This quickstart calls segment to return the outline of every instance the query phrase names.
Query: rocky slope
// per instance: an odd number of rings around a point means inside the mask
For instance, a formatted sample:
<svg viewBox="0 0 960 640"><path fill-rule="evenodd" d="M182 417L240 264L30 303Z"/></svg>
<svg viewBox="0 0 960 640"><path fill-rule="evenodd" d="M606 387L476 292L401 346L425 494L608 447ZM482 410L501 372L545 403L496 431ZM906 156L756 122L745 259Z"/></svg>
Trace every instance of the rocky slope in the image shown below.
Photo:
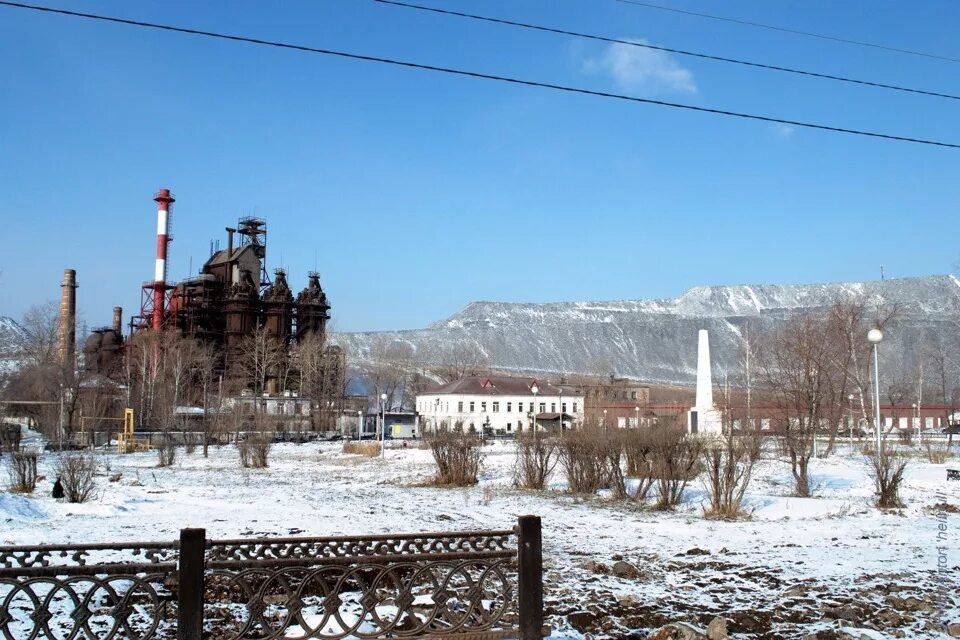
<svg viewBox="0 0 960 640"><path fill-rule="evenodd" d="M734 371L743 327L747 321L760 328L777 325L798 312L827 307L840 296L855 296L891 305L898 304L903 313L880 350L895 376L910 370L918 344L933 336L941 336L957 348L956 318L960 293L960 280L952 276L930 276L858 283L695 287L673 299L538 304L522 303L473 302L451 317L420 330L337 334L334 339L347 348L352 357L366 358L383 342L393 349L415 353L420 361L431 363L449 362L451 350L464 343L480 350L495 368L531 372L611 372L655 382L688 384L695 376L697 330L710 330L715 376L722 376L725 368Z"/></svg>

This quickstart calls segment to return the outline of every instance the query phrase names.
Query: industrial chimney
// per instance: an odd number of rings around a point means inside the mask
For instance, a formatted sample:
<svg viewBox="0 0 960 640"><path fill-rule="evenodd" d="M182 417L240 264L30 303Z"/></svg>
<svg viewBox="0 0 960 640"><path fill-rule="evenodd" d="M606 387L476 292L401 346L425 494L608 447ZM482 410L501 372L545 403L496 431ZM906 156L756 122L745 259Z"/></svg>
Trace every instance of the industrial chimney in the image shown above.
<svg viewBox="0 0 960 640"><path fill-rule="evenodd" d="M112 325L112 329L118 336L122 335L122 307L117 306L113 308Z"/></svg>
<svg viewBox="0 0 960 640"><path fill-rule="evenodd" d="M155 279L153 285L153 310L151 326L156 331L162 330L165 314L165 297L167 268L166 263L169 238L169 224L170 206L175 200L171 195L169 189L160 189L153 200L158 204L157 222L157 253L155 267Z"/></svg>
<svg viewBox="0 0 960 640"><path fill-rule="evenodd" d="M76 315L76 271L72 269L64 269L59 316L59 332L58 355L61 365L66 372L72 373L75 367Z"/></svg>

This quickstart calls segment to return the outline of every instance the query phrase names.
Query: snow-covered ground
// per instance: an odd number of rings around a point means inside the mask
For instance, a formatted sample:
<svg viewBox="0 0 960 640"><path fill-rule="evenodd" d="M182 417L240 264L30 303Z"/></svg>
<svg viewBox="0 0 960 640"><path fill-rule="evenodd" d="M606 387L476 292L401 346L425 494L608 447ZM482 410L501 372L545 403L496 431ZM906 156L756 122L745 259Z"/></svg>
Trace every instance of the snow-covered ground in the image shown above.
<svg viewBox="0 0 960 640"><path fill-rule="evenodd" d="M935 624L960 621L960 514L936 508L946 494L951 505L960 504L960 482L945 482L945 467L916 459L906 471L905 509L882 513L871 506L872 485L861 458L843 452L813 464L815 498L792 498L788 465L773 460L760 462L746 500L753 518L735 522L708 520L702 517L703 487L691 483L683 508L667 514L599 497L565 494L562 470L555 472L551 492L531 492L512 488L513 444L500 441L487 446L481 483L463 490L422 486L434 470L429 451L412 448L388 450L385 461L343 454L339 444L274 445L268 470L241 469L234 446L212 447L208 459L181 451L173 468L156 468L156 453L104 454L99 498L85 505L64 504L49 497L55 454L44 454L41 472L47 476L33 496L0 494L0 541L15 544L175 539L181 527L205 527L209 537L354 534L405 531L509 528L520 514L537 514L543 518L548 620L559 637L642 637L667 622L682 620L704 625L717 615L727 617L733 637L799 638L822 629L862 629L865 637L947 637ZM947 571L938 573L938 547L946 549ZM946 522L946 540L937 540L940 522ZM113 474L123 474L118 482L107 481Z"/></svg>

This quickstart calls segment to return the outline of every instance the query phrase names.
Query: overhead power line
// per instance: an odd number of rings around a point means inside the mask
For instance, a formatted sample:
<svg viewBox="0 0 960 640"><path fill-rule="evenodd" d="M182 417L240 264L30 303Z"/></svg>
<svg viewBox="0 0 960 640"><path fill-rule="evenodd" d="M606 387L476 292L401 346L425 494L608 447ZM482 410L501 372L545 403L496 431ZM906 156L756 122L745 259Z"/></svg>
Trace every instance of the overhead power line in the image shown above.
<svg viewBox="0 0 960 640"><path fill-rule="evenodd" d="M787 119L657 100L531 80L510 77L355 53L293 44L235 35L87 13L15 2L0 0L0 6L17 8L126 25L271 47L385 64L402 67L466 77L548 89L564 92L713 114L765 122L895 141L960 149L960 144L812 123Z"/></svg>
<svg viewBox="0 0 960 640"><path fill-rule="evenodd" d="M677 8L636 0L616 0L622 3L658 10L693 16L775 31L847 44L878 49L896 53L917 56L955 63L960 62L960 58L956 58L942 55L867 42L854 40L760 23Z"/></svg>
<svg viewBox="0 0 960 640"><path fill-rule="evenodd" d="M636 47L733 64L829 80L955 100L960 100L960 96L949 94L833 75L763 63L741 60L703 53L658 46L627 40L589 34L525 23L510 20L443 9L394 0L373 0L378 3L450 16L534 30L544 32Z"/></svg>

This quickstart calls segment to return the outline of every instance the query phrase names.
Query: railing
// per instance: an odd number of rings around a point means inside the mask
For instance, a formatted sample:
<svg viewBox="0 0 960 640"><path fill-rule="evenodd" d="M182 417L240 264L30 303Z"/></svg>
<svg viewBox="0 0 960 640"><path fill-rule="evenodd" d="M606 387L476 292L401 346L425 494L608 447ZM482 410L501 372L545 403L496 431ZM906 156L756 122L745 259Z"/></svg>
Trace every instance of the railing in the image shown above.
<svg viewBox="0 0 960 640"><path fill-rule="evenodd" d="M182 529L179 541L147 543L0 547L0 639L19 640L66 638L152 640L199 640L205 627L216 640L295 638L389 638L422 637L539 639L544 635L542 605L542 568L539 517L523 515L514 530L402 534L355 537L238 539L207 540L203 529Z"/></svg>

